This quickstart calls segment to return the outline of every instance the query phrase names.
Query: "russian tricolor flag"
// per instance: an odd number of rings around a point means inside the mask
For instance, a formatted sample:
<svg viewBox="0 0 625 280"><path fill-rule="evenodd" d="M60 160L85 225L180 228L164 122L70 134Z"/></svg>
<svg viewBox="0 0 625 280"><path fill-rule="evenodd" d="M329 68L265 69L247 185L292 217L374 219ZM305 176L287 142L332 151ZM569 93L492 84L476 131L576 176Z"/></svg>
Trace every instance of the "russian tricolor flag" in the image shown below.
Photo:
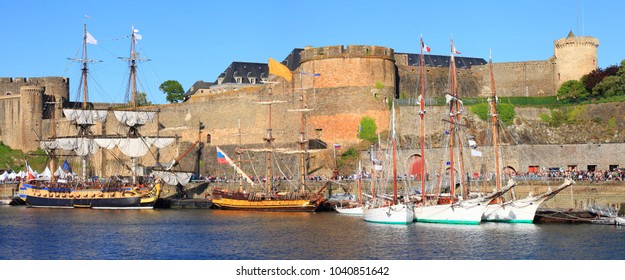
<svg viewBox="0 0 625 280"><path fill-rule="evenodd" d="M228 163L223 152L218 148L217 149L217 154L218 164L228 164Z"/></svg>

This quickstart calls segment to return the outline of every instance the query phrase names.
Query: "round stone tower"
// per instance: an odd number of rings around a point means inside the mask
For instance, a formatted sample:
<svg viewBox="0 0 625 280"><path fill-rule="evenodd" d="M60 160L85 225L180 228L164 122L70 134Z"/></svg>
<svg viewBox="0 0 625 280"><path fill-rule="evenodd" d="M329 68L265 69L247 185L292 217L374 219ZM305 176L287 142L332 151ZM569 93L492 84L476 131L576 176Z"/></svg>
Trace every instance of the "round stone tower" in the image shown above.
<svg viewBox="0 0 625 280"><path fill-rule="evenodd" d="M333 46L314 48L307 48L300 53L300 63L299 72L319 74L319 76L301 75L294 75L294 84L307 92L307 96L317 97L309 102L314 109L308 120L311 127L323 129L323 140L337 143L356 143L359 124L363 116L368 116L375 119L379 131L387 130L389 126L389 112L388 101L396 92L396 70L393 49L378 46L351 45L353 46Z"/></svg>
<svg viewBox="0 0 625 280"><path fill-rule="evenodd" d="M566 38L559 39L554 42L554 53L556 65L556 84L558 88L563 83L569 80L578 80L584 75L594 70L598 67L597 54L597 49L599 45L599 39L587 36L575 36L571 30Z"/></svg>
<svg viewBox="0 0 625 280"><path fill-rule="evenodd" d="M43 97L45 90L45 86L22 86L20 89L20 101L21 113L20 111L21 124L19 136L21 139L17 142L22 145L22 150L29 151L37 149L39 146L38 140L36 134L42 136L43 101Z"/></svg>

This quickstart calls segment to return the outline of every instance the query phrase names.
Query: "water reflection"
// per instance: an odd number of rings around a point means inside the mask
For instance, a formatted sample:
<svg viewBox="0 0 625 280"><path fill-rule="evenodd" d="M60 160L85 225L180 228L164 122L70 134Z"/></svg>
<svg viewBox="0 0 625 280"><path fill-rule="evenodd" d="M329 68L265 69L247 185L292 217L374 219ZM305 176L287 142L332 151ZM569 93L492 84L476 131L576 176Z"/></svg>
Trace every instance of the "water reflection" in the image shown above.
<svg viewBox="0 0 625 280"><path fill-rule="evenodd" d="M145 211L44 209L17 207L0 207L0 251L9 253L2 254L1 259L258 259L396 259L415 260L424 259L439 260L456 259L487 260L500 259L504 260L527 259L545 260L558 259L625 259L625 254L619 249L625 242L625 229L612 226L586 225L520 224L487 223L476 226L433 224L387 225L364 222L360 217L344 216L333 213L274 213L210 210L149 210Z"/></svg>

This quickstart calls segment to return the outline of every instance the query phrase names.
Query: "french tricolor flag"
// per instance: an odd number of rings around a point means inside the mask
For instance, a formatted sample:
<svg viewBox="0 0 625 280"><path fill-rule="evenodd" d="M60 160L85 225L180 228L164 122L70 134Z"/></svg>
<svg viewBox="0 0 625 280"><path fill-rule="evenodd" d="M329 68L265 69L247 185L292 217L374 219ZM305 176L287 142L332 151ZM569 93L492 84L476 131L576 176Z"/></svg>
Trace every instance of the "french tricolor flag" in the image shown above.
<svg viewBox="0 0 625 280"><path fill-rule="evenodd" d="M432 49L428 46L421 40L421 45L422 49L424 52L428 52L428 54L431 50Z"/></svg>

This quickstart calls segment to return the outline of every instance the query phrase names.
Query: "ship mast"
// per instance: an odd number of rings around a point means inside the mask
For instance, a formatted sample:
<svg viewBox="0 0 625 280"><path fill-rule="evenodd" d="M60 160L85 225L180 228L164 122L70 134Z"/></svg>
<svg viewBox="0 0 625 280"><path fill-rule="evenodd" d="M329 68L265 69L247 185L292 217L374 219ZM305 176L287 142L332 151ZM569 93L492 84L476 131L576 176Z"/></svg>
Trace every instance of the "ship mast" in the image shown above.
<svg viewBox="0 0 625 280"><path fill-rule="evenodd" d="M135 51L135 32L134 25L132 28L131 43L130 64L130 81L132 97L131 102L133 108L137 108L136 99L137 95L136 78L136 57L137 55Z"/></svg>
<svg viewBox="0 0 625 280"><path fill-rule="evenodd" d="M420 129L421 163L422 163L419 171L421 178L421 189L422 203L425 203L425 140L425 121L424 117L426 112L425 107L425 84L424 77L425 79L424 70L424 60L423 49L424 43L421 37L420 58L420 72L421 90L421 94L419 97L420 105L420 109L419 113L420 117Z"/></svg>
<svg viewBox="0 0 625 280"><path fill-rule="evenodd" d="M396 160L397 152L396 136L395 113L395 102L393 99L392 108L392 147L393 169L392 171L393 175L393 205L397 205L397 164Z"/></svg>
<svg viewBox="0 0 625 280"><path fill-rule="evenodd" d="M307 156L306 143L307 143L305 131L306 127L306 116L304 110L307 109L306 106L305 94L303 90L302 74L300 71L300 88L301 86L300 93L300 111L301 116L300 129L299 141L301 153L300 155L301 173L301 192L304 193L306 184L305 178L306 174L306 154Z"/></svg>
<svg viewBox="0 0 625 280"><path fill-rule="evenodd" d="M272 146L272 142L276 139L272 135L271 121L273 96L272 91L272 85L270 82L269 91L268 114L268 127L266 131L266 135L263 139L266 143L267 155L266 153L267 175L267 194L271 193L272 187L271 158L272 154L271 150Z"/></svg>
<svg viewBox="0 0 625 280"><path fill-rule="evenodd" d="M449 130L449 174L450 194L451 198L450 203L453 203L453 199L455 195L454 160L454 148L455 115L454 104L453 100L449 100L449 121L450 125ZM450 86L449 88L452 99L456 97L454 95L455 89L455 69L454 52L453 41L451 41L451 46L450 75Z"/></svg>
<svg viewBox="0 0 625 280"><path fill-rule="evenodd" d="M452 47L453 83L452 94L455 100L455 104L456 124L460 124L462 111L461 102L459 98L458 90L457 73L454 56L456 50L453 43L453 40L451 40ZM454 133L458 134L456 136L458 143L458 148L460 169L459 176L458 180L461 185L461 189L463 198L466 199L468 198L468 193L467 189L466 182L463 151L463 146L462 141L458 133L458 125L455 125L456 129L455 128Z"/></svg>
<svg viewBox="0 0 625 280"><path fill-rule="evenodd" d="M55 129L56 124L55 120L56 108L56 99L54 93L54 87L52 87L52 93L51 97L53 102L49 102L52 104L53 108L51 115L51 121L50 128L51 138L54 139L56 138ZM52 175L51 178L51 184L55 184L55 178L54 173L55 175L56 158L55 149L51 149L50 152L50 167Z"/></svg>
<svg viewBox="0 0 625 280"><path fill-rule="evenodd" d="M496 108L497 96L496 98L492 60L492 50L489 57L490 80L491 96L489 100L492 116L493 147L495 158L495 166L496 182L497 190L500 191L501 189L501 171L499 167L498 142L498 132L497 128L498 116Z"/></svg>
<svg viewBox="0 0 625 280"><path fill-rule="evenodd" d="M88 71L87 64L88 63L87 58L87 35L86 24L84 24L83 52L83 60L82 58L83 66L82 71L83 93L83 100L82 109L87 111L87 96L88 92L87 81L87 75ZM82 165L82 176L83 180L86 180L87 168L87 156L85 155L81 157ZM79 136L86 136L87 132L87 126L80 126L78 131Z"/></svg>

